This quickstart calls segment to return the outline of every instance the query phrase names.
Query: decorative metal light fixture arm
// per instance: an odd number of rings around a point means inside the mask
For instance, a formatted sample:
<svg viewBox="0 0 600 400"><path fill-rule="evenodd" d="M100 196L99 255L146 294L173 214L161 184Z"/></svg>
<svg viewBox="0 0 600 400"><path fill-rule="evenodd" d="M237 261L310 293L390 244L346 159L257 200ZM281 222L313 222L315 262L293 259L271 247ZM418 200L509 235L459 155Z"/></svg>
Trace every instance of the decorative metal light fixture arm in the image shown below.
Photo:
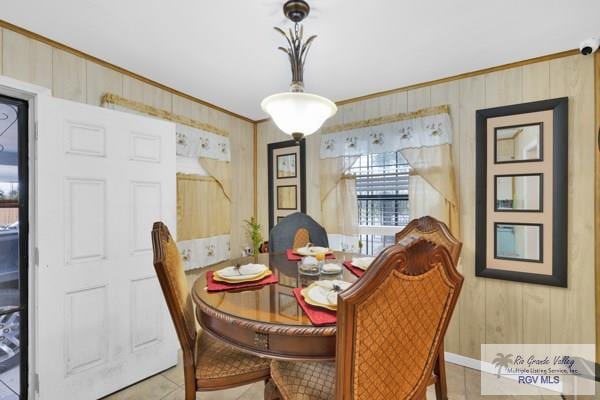
<svg viewBox="0 0 600 400"><path fill-rule="evenodd" d="M303 91L303 70L307 55L311 45L317 35L310 36L305 42L302 41L303 37L303 25L296 23L294 26L294 30L289 29L289 34L279 27L274 27L274 29L286 38L289 48L281 47L281 46L277 48L287 54L290 62L292 77L292 91Z"/></svg>

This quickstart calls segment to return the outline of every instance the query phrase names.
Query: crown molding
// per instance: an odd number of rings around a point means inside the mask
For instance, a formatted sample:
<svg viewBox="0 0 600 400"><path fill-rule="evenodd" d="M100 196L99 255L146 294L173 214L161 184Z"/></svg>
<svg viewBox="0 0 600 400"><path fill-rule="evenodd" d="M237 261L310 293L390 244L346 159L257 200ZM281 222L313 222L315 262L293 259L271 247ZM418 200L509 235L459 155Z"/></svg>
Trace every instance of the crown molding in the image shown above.
<svg viewBox="0 0 600 400"><path fill-rule="evenodd" d="M187 99L194 102L250 123L255 123L256 121L252 119L190 95L153 80L89 54L73 48L64 44L8 22L4 20L0 19L0 27L20 34L27 37L72 54L110 69L153 86L170 93Z"/></svg>
<svg viewBox="0 0 600 400"><path fill-rule="evenodd" d="M270 117L256 120L226 109L170 87L123 68L94 56L71 47L21 27L0 19L0 27L10 30L46 44L108 68L166 91L170 93L187 99L213 109L250 123L257 124L269 121ZM507 69L514 68L526 65L570 56L579 54L578 48L564 51L505 64L464 73L415 84L409 85L387 90L347 99L335 101L336 105L341 106L347 104L384 96L415 89L486 74Z"/></svg>
<svg viewBox="0 0 600 400"><path fill-rule="evenodd" d="M357 97L336 101L335 105L340 106L351 103L363 101L379 97L387 96L392 94L440 84L462 79L483 75L495 72L518 67L541 62L580 54L578 48L564 51L505 64L464 73L424 82L373 93ZM265 119L256 120L255 123L269 122L270 118L263 118Z"/></svg>

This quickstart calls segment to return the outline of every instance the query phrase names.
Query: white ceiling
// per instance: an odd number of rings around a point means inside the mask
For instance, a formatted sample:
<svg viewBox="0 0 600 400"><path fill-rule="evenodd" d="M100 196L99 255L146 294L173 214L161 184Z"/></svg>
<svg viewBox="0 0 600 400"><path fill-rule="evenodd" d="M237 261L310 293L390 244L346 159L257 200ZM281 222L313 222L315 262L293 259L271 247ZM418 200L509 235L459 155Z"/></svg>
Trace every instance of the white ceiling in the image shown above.
<svg viewBox="0 0 600 400"><path fill-rule="evenodd" d="M305 24L305 33L319 35L308 57L305 74L306 90L340 100L574 48L585 38L600 34L600 0L457 0L453 1L427 0L308 0L313 9ZM168 2L163 0L18 0L2 7L1 18L169 86L253 119L265 117L258 105L262 98L272 93L287 90L291 76L286 56L275 48L283 43L283 39L271 26L286 24L281 11L282 0L181 0Z"/></svg>

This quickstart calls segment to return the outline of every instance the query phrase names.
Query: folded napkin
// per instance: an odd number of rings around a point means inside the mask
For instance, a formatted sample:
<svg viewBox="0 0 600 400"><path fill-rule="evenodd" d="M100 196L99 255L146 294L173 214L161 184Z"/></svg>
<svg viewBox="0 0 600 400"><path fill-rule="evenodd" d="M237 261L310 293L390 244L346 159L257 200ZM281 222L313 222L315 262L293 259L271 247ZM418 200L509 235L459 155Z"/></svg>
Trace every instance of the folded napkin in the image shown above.
<svg viewBox="0 0 600 400"><path fill-rule="evenodd" d="M357 257L352 259L352 264L364 270L366 270L371 265L375 258L376 257Z"/></svg>
<svg viewBox="0 0 600 400"><path fill-rule="evenodd" d="M289 261L301 261L303 257L304 256L299 255L294 253L294 249L287 249L287 257ZM326 259L336 259L335 254L331 253L330 253L326 255Z"/></svg>
<svg viewBox="0 0 600 400"><path fill-rule="evenodd" d="M338 287L338 290L343 291L350 287L351 283L340 280L320 280L315 282L314 281L314 285L322 288L325 295L326 302L322 301L321 303L335 306L337 303L338 291L334 290L334 288Z"/></svg>
<svg viewBox="0 0 600 400"><path fill-rule="evenodd" d="M255 288L270 284L277 283L278 279L276 275L272 274L260 280L250 282L232 283L220 282L213 280L213 271L209 271L206 273L207 283L207 290L210 292L220 291L237 290L247 288Z"/></svg>
<svg viewBox="0 0 600 400"><path fill-rule="evenodd" d="M335 324L337 320L336 313L335 311L329 310L322 308L312 306L306 303L301 293L302 288L293 288L293 293L298 303L313 325L318 326Z"/></svg>
<svg viewBox="0 0 600 400"><path fill-rule="evenodd" d="M365 271L359 268L352 265L352 261L344 261L343 264L349 271L355 275L355 276L360 277L365 273Z"/></svg>

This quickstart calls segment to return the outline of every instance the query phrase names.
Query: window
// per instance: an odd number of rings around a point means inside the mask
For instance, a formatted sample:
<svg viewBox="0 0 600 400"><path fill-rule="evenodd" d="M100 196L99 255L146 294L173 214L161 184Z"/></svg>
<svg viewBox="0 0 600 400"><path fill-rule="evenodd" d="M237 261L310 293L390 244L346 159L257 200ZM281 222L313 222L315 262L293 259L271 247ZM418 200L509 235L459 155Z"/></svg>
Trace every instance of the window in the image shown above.
<svg viewBox="0 0 600 400"><path fill-rule="evenodd" d="M14 182L0 182L0 204L18 204L18 183ZM14 168L14 169L16 173L16 168Z"/></svg>
<svg viewBox="0 0 600 400"><path fill-rule="evenodd" d="M364 155L360 157L350 170L356 177L356 186L358 201L358 215L360 239L363 244L363 250L366 254L375 255L382 249L394 243L394 235L409 223L408 179L410 167L399 152L384 153Z"/></svg>

